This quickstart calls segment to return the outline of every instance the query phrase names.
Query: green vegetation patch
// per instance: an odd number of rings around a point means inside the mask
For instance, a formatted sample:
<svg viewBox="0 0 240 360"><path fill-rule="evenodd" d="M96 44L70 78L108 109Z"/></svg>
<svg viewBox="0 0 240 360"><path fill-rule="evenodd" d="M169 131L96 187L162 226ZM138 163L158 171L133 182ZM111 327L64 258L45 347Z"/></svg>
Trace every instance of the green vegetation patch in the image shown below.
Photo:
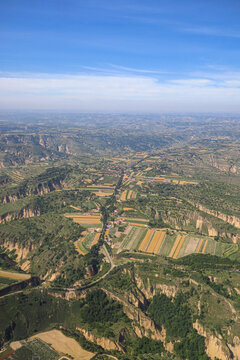
<svg viewBox="0 0 240 360"><path fill-rule="evenodd" d="M11 354L11 359L16 360L31 360L35 358L37 359L50 360L58 360L59 358L59 354L48 345L44 342L39 339L33 339L33 340L25 342L23 346L19 349L15 351L15 352L12 356Z"/></svg>

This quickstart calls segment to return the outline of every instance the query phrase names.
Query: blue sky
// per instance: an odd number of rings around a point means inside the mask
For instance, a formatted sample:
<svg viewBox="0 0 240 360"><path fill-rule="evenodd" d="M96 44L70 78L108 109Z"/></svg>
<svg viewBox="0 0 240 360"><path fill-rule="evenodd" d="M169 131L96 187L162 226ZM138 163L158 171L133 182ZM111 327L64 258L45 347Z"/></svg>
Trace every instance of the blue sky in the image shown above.
<svg viewBox="0 0 240 360"><path fill-rule="evenodd" d="M184 112L192 111L217 112L240 112L240 0L167 0L85 0L0 0L0 105L2 109L33 109L87 111Z"/></svg>

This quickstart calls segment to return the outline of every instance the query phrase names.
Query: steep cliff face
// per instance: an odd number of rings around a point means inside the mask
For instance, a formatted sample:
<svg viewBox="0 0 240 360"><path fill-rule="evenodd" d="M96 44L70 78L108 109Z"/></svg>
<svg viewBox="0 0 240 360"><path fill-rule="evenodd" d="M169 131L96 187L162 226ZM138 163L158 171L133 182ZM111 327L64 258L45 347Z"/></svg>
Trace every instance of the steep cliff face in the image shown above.
<svg viewBox="0 0 240 360"><path fill-rule="evenodd" d="M218 211L212 210L209 209L200 204L196 204L195 206L200 210L205 212L209 214L210 215L214 216L240 229L240 218L237 218L239 217L224 214Z"/></svg>
<svg viewBox="0 0 240 360"><path fill-rule="evenodd" d="M155 325L154 321L147 316L141 309L133 305L126 300L124 300L111 292L110 291L103 288L102 290L111 298L119 302L123 305L123 310L129 319L133 320L135 325L135 331L137 335L137 336L142 337L144 336L149 337L149 333L151 338L155 340L159 340L163 342L165 342L166 336L166 332L164 328L159 328ZM135 303L137 304L139 300L140 299L136 298Z"/></svg>
<svg viewBox="0 0 240 360"><path fill-rule="evenodd" d="M153 285L152 286L148 280L148 282L147 288L145 285L141 277L135 276L136 283L139 289L141 289L141 291L148 300L152 298L152 297L160 292L164 294L169 297L175 297L177 293L178 289L178 287L174 285L169 285L157 283Z"/></svg>
<svg viewBox="0 0 240 360"><path fill-rule="evenodd" d="M221 360L225 360L240 359L240 338L236 336L234 338L232 344L228 343L225 342L220 334L217 335L211 334L211 332L203 328L203 326L199 323L198 319L193 325L193 326L197 331L200 335L205 337L206 352L208 356L212 359L213 359L217 358Z"/></svg>
<svg viewBox="0 0 240 360"><path fill-rule="evenodd" d="M9 221L14 220L15 220L23 218L28 218L36 216L40 216L40 211L37 209L33 211L30 209L23 208L17 213L7 213L0 216L0 224L2 224Z"/></svg>
<svg viewBox="0 0 240 360"><path fill-rule="evenodd" d="M1 245L6 248L10 251L15 250L15 252L17 256L17 261L23 260L27 257L30 252L34 251L37 247L36 245L30 244L30 245L26 247L22 247L17 243L10 242L8 239L6 239L1 242L0 241L0 245Z"/></svg>
<svg viewBox="0 0 240 360"><path fill-rule="evenodd" d="M121 346L118 341L113 341L107 338L102 337L98 337L94 335L90 332L86 330L81 328L77 328L78 331L81 332L84 337L88 340L102 347L103 349L108 350L113 350L117 351L124 352L124 350Z"/></svg>
<svg viewBox="0 0 240 360"><path fill-rule="evenodd" d="M197 211L188 211L190 212L185 212L185 214L181 216L175 217L169 215L166 217L163 216L163 220L178 230L189 230L193 231L197 230L201 233L205 235L212 236L216 236L227 237L235 243L237 243L239 239L239 235L228 232L219 231L216 226L212 223L211 219L209 219L203 216ZM205 211L205 208L198 205L200 211L206 212L208 214L218 218L238 228L238 226L235 226L236 224L240 226L240 219L222 214L221 213L221 217L217 216L217 212L211 211Z"/></svg>
<svg viewBox="0 0 240 360"><path fill-rule="evenodd" d="M240 171L239 170L236 164L231 164L231 162L226 159L224 162L222 158L220 161L217 157L212 154L210 154L209 157L209 162L211 166L221 171L222 171L230 173L236 174Z"/></svg>
<svg viewBox="0 0 240 360"><path fill-rule="evenodd" d="M21 198L21 193L19 192L17 192L16 195L7 195L2 198L2 203L6 204L7 203L14 202Z"/></svg>
<svg viewBox="0 0 240 360"><path fill-rule="evenodd" d="M61 181L58 182L50 182L46 185L40 184L32 188L26 189L19 189L13 194L8 194L3 196L0 200L3 204L10 203L14 202L27 196L34 195L40 195L49 194L47 193L60 189L64 183Z"/></svg>

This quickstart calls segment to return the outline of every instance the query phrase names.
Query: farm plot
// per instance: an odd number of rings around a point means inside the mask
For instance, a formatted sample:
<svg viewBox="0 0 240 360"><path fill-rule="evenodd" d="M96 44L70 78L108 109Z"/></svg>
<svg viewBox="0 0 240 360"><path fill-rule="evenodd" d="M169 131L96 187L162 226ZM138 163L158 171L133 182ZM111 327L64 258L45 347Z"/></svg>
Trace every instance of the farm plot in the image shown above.
<svg viewBox="0 0 240 360"><path fill-rule="evenodd" d="M97 244L100 238L101 233L96 233L96 234L92 242L91 246L93 246Z"/></svg>
<svg viewBox="0 0 240 360"><path fill-rule="evenodd" d="M84 239L82 243L83 243L83 245L86 249L90 249L92 245L93 239L94 241L95 233L91 232L92 233L87 233L87 234Z"/></svg>
<svg viewBox="0 0 240 360"><path fill-rule="evenodd" d="M136 212L137 210L133 208L124 207L123 209L125 213L127 211L132 211Z"/></svg>
<svg viewBox="0 0 240 360"><path fill-rule="evenodd" d="M153 254L157 254L177 259L193 253L202 254L208 254L222 256L226 256L235 252L236 248L235 244L230 244L218 242L210 237L196 237L182 233L168 234L166 229L151 229L147 228L147 225L133 223L129 223L128 227L129 231L122 234L118 241L118 246L115 248L119 251L124 250L138 250Z"/></svg>
<svg viewBox="0 0 240 360"><path fill-rule="evenodd" d="M136 198L136 194L133 190L129 190L127 196L127 200L134 199Z"/></svg>
<svg viewBox="0 0 240 360"><path fill-rule="evenodd" d="M121 217L120 219L125 222L133 223L146 224L148 223L148 219L140 218L133 218Z"/></svg>
<svg viewBox="0 0 240 360"><path fill-rule="evenodd" d="M127 191L128 190L124 190L121 195L120 200L122 201L126 201Z"/></svg>
<svg viewBox="0 0 240 360"><path fill-rule="evenodd" d="M229 253L233 252L233 246L236 244L230 244L218 242L216 242L215 255L220 256L225 256ZM209 242L206 248L206 252L208 253L209 251Z"/></svg>
<svg viewBox="0 0 240 360"><path fill-rule="evenodd" d="M135 192L132 190L124 190L121 195L120 200L123 201L134 199L136 198L136 192Z"/></svg>
<svg viewBox="0 0 240 360"><path fill-rule="evenodd" d="M0 270L0 278L6 278L16 280L26 280L30 278L31 276L32 275L21 273L16 273L8 271Z"/></svg>
<svg viewBox="0 0 240 360"><path fill-rule="evenodd" d="M40 339L45 342L50 344L52 348L56 351L61 354L69 354L73 359L78 360L90 360L95 354L87 351L83 349L77 341L71 338L64 335L61 331L57 330L52 330L47 332L46 332L35 335L31 338L29 339ZM43 357L41 358L45 359L49 359L51 358Z"/></svg>
<svg viewBox="0 0 240 360"><path fill-rule="evenodd" d="M95 195L99 197L107 197L113 195L113 192L101 191L103 190L95 192L94 193Z"/></svg>
<svg viewBox="0 0 240 360"><path fill-rule="evenodd" d="M164 240L166 233L165 231L160 230L156 230L152 238L152 240L147 249L147 252L157 254L159 251Z"/></svg>
<svg viewBox="0 0 240 360"><path fill-rule="evenodd" d="M148 224L142 223L137 223L131 222L130 221L131 225L143 227L145 227L146 229L147 225Z"/></svg>
<svg viewBox="0 0 240 360"><path fill-rule="evenodd" d="M128 234L122 243L121 248L130 250L133 249L137 249L145 236L147 232L147 229L142 229L144 228L134 226L130 226L130 230Z"/></svg>
<svg viewBox="0 0 240 360"><path fill-rule="evenodd" d="M70 218L72 218L74 222L81 224L85 226L89 226L88 225L92 226L96 227L94 226L100 227L100 225L102 225L100 218L100 216L92 215L83 215L75 213L76 214L72 213L74 214L65 214L65 217Z"/></svg>
<svg viewBox="0 0 240 360"><path fill-rule="evenodd" d="M160 250L160 254L171 257L175 259L194 253L199 254L208 254L222 256L228 251L234 251L232 248L232 244L223 243L217 242L210 238L201 238L183 235L184 234L178 234L174 241L167 237L166 243L165 245L165 249L161 248ZM168 248L168 253L167 251Z"/></svg>
<svg viewBox="0 0 240 360"><path fill-rule="evenodd" d="M176 239L168 255L170 257L177 258L173 256L176 254L175 253L182 244L182 235L178 234Z"/></svg>
<svg viewBox="0 0 240 360"><path fill-rule="evenodd" d="M80 208L72 205L69 206L75 210L78 210L79 212Z"/></svg>
<svg viewBox="0 0 240 360"><path fill-rule="evenodd" d="M47 344L47 340L49 339L45 339L46 342L43 341L37 338L34 338L33 340L27 341L18 342L19 343L18 347L13 355L11 355L11 359L17 360L28 359L43 359L54 360L58 360L60 357L59 353L52 348ZM17 342L13 342L11 345L13 348Z"/></svg>
<svg viewBox="0 0 240 360"><path fill-rule="evenodd" d="M154 233L154 230L152 229L148 229L146 234L141 244L140 245L138 250L142 251L146 251L147 248Z"/></svg>
<svg viewBox="0 0 240 360"><path fill-rule="evenodd" d="M83 244L83 242L85 238L81 238L83 239L76 240L74 243L75 248L78 253L82 255L86 255L88 251Z"/></svg>

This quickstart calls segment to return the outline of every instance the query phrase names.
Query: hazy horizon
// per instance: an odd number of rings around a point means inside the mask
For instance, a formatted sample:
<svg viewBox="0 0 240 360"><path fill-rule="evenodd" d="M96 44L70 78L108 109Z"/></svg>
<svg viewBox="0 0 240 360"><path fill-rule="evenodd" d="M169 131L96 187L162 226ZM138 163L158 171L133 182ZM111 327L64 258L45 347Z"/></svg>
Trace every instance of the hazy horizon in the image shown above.
<svg viewBox="0 0 240 360"><path fill-rule="evenodd" d="M58 111L97 112L136 112L140 113L185 112L240 113L240 70L238 62L240 33L239 19L240 11L240 4L233 0L227 2L214 0L194 3L188 0L181 1L172 0L167 4L162 1L132 0L119 3L107 0L100 2L93 0L87 2L72 0L67 2L45 1L35 3L25 0L20 3L16 0L11 1L3 0L0 4L1 21L0 30L0 40L2 51L0 62L0 109L5 110L33 110Z"/></svg>

